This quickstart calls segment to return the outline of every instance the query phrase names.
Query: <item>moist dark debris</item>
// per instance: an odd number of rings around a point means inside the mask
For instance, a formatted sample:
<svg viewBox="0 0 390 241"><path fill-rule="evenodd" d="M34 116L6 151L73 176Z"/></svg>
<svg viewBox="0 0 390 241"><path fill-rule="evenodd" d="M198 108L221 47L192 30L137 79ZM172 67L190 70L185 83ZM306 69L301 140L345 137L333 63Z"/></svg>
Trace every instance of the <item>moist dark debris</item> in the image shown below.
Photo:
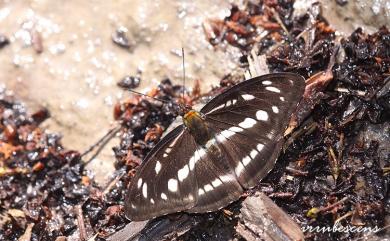
<svg viewBox="0 0 390 241"><path fill-rule="evenodd" d="M251 50L253 45L263 38L261 34L268 33L262 44L266 47L273 45L275 43L280 41L283 36L280 33L282 32L283 28L290 27L292 23L293 1L286 0L284 1L263 1L259 3L252 1L247 1L247 7L245 10L239 9L236 5L231 8L230 15L223 20L215 19L211 19L205 22L203 26L206 37L212 45L222 45L229 44L242 50L245 55Z"/></svg>

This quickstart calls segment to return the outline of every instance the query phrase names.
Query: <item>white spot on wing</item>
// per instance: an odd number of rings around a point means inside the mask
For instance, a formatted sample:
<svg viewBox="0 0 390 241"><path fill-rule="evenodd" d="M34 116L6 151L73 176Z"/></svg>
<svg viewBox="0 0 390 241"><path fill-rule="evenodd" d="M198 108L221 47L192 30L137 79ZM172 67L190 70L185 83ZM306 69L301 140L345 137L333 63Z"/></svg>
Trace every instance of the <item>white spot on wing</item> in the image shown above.
<svg viewBox="0 0 390 241"><path fill-rule="evenodd" d="M257 123L256 120L255 120L251 118L245 118L245 120L240 123L239 124L240 127L247 129L252 127Z"/></svg>
<svg viewBox="0 0 390 241"><path fill-rule="evenodd" d="M169 148L172 148L176 143L181 136L182 135L178 135L172 142L169 146ZM170 151L169 149L169 151L168 154Z"/></svg>
<svg viewBox="0 0 390 241"><path fill-rule="evenodd" d="M164 159L165 158L169 155L165 153L163 155Z"/></svg>
<svg viewBox="0 0 390 241"><path fill-rule="evenodd" d="M165 193L161 193L161 195L160 195L163 200L167 200L167 197Z"/></svg>
<svg viewBox="0 0 390 241"><path fill-rule="evenodd" d="M220 134L224 136L226 138L228 138L236 134L235 133L235 132L232 131L228 129L223 131L220 133Z"/></svg>
<svg viewBox="0 0 390 241"><path fill-rule="evenodd" d="M279 110L277 106L272 106L272 109L274 113L279 113Z"/></svg>
<svg viewBox="0 0 390 241"><path fill-rule="evenodd" d="M245 100L250 100L255 99L255 96L248 94L244 94L240 96Z"/></svg>
<svg viewBox="0 0 390 241"><path fill-rule="evenodd" d="M195 151L193 155L190 159L189 164L189 169L192 171L194 168L196 163L205 155L206 155L205 149L201 148Z"/></svg>
<svg viewBox="0 0 390 241"><path fill-rule="evenodd" d="M155 203L153 198L151 198L150 201L151 204L154 204Z"/></svg>
<svg viewBox="0 0 390 241"><path fill-rule="evenodd" d="M269 117L267 112L262 110L258 110L256 113L256 118L259 120L263 121L267 121Z"/></svg>
<svg viewBox="0 0 390 241"><path fill-rule="evenodd" d="M242 162L244 166L247 166L250 162L252 159L248 156L247 156L243 158Z"/></svg>
<svg viewBox="0 0 390 241"><path fill-rule="evenodd" d="M243 130L243 129L239 127L233 126L234 127L230 127L229 130L237 133L240 132L244 131Z"/></svg>
<svg viewBox="0 0 390 241"><path fill-rule="evenodd" d="M175 179L169 179L168 182L168 187L169 191L173 192L177 192L178 188L178 181Z"/></svg>
<svg viewBox="0 0 390 241"><path fill-rule="evenodd" d="M257 149L260 153L264 147L264 145L260 143L257 145Z"/></svg>
<svg viewBox="0 0 390 241"><path fill-rule="evenodd" d="M216 111L225 107L225 104L221 104L223 105L220 105L216 107L208 112L209 113Z"/></svg>
<svg viewBox="0 0 390 241"><path fill-rule="evenodd" d="M265 85L270 85L273 83L271 81L267 80L265 81L263 81L262 84Z"/></svg>
<svg viewBox="0 0 390 241"><path fill-rule="evenodd" d="M259 152L255 149L253 149L250 153L250 157L253 159L256 157Z"/></svg>
<svg viewBox="0 0 390 241"><path fill-rule="evenodd" d="M155 166L155 170L156 174L157 175L161 169L161 163L158 161L157 161Z"/></svg>
<svg viewBox="0 0 390 241"><path fill-rule="evenodd" d="M209 191L213 190L213 189L212 185L208 184L204 186L204 188L205 192L209 192Z"/></svg>
<svg viewBox="0 0 390 241"><path fill-rule="evenodd" d="M265 89L272 92L279 93L280 93L280 90L278 88L271 86L267 86Z"/></svg>
<svg viewBox="0 0 390 241"><path fill-rule="evenodd" d="M236 178L231 175L222 175L224 176L220 176L219 179L223 182L229 182L235 180L235 179Z"/></svg>
<svg viewBox="0 0 390 241"><path fill-rule="evenodd" d="M199 196L206 194L205 193L203 189L201 188L199 188L198 193Z"/></svg>
<svg viewBox="0 0 390 241"><path fill-rule="evenodd" d="M240 162L238 162L238 164L236 168L235 167L235 172L237 176L240 176L244 169L244 167L242 163Z"/></svg>
<svg viewBox="0 0 390 241"><path fill-rule="evenodd" d="M142 178L140 178L137 183L137 187L140 188L141 188L142 182Z"/></svg>
<svg viewBox="0 0 390 241"><path fill-rule="evenodd" d="M178 171L178 178L180 182L181 182L188 177L189 172L189 168L188 165L186 165Z"/></svg>
<svg viewBox="0 0 390 241"><path fill-rule="evenodd" d="M190 158L189 165L190 170L193 170L195 165L195 158L197 151L195 151L194 155Z"/></svg>
<svg viewBox="0 0 390 241"><path fill-rule="evenodd" d="M222 183L220 179L218 178L217 178L213 181L211 182L213 183L211 183L214 188L218 187L218 186L222 185Z"/></svg>
<svg viewBox="0 0 390 241"><path fill-rule="evenodd" d="M228 140L221 134L217 134L219 135L216 135L216 138L218 142L223 143Z"/></svg>
<svg viewBox="0 0 390 241"><path fill-rule="evenodd" d="M281 95L280 100L284 102L285 100L286 99L282 96Z"/></svg>
<svg viewBox="0 0 390 241"><path fill-rule="evenodd" d="M144 183L142 189L142 193L145 199L146 197L147 199L147 183Z"/></svg>

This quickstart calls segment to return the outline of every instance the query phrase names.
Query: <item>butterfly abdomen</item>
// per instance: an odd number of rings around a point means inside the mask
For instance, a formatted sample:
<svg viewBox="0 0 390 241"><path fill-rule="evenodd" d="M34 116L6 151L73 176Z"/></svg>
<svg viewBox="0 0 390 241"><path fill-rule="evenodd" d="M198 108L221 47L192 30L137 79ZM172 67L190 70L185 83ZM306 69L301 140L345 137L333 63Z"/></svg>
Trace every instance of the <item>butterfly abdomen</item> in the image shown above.
<svg viewBox="0 0 390 241"><path fill-rule="evenodd" d="M183 116L183 120L184 124L188 129L191 134L199 145L205 145L210 138L210 133L202 113L199 112L194 110L190 110Z"/></svg>

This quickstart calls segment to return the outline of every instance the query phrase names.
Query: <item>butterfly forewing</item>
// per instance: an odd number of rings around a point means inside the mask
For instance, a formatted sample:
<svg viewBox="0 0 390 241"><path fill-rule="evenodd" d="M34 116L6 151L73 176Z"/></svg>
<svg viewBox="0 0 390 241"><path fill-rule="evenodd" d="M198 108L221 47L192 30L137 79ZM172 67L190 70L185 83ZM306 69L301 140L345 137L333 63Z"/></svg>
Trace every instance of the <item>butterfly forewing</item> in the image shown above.
<svg viewBox="0 0 390 241"><path fill-rule="evenodd" d="M213 99L200 110L205 116L204 121L208 129L210 138L205 144L198 144L187 128L181 125L167 135L149 154L145 159L141 168L131 183L126 198L126 215L132 220L143 220L162 215L179 211L198 212L214 211L238 199L245 189L253 187L271 170L280 152L283 141L283 133L289 121L290 116L304 92L305 83L303 78L299 75L287 73L260 76L243 82L227 90Z"/></svg>

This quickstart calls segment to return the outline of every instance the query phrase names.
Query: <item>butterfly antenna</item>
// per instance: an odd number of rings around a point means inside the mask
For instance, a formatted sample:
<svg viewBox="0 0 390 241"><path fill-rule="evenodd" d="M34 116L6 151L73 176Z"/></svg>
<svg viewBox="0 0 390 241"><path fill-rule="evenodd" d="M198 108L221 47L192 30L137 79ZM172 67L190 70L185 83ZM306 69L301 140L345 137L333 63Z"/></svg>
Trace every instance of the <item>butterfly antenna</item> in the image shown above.
<svg viewBox="0 0 390 241"><path fill-rule="evenodd" d="M184 102L185 90L185 59L184 52L184 48L182 46L182 58L183 74L183 85L182 96Z"/></svg>
<svg viewBox="0 0 390 241"><path fill-rule="evenodd" d="M154 99L155 100L160 101L164 103L172 103L169 101L161 99L151 96L148 95L134 90L128 89L127 90L129 91L135 94L136 94L150 98Z"/></svg>

